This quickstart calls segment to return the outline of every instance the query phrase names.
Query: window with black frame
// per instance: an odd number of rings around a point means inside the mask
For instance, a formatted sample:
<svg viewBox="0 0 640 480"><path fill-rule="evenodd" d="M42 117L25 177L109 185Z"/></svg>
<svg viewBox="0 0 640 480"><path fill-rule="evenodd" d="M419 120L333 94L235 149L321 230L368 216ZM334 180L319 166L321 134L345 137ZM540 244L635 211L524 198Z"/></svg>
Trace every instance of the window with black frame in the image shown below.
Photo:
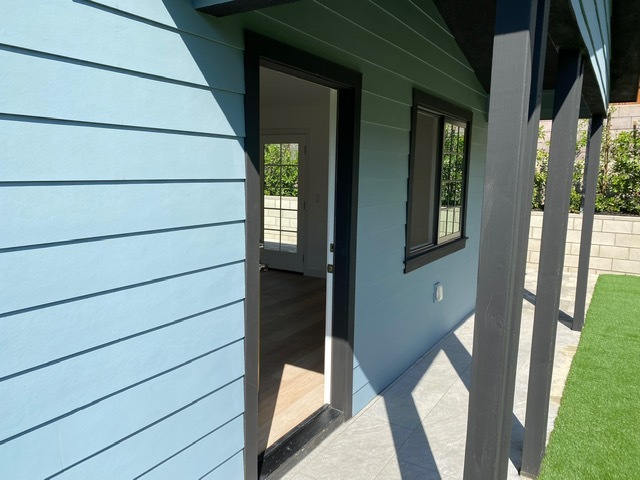
<svg viewBox="0 0 640 480"><path fill-rule="evenodd" d="M414 89L409 177L409 192L407 210L407 226L405 264L405 272L409 272L465 247L465 211L468 170L468 155L471 112L443 100Z"/></svg>

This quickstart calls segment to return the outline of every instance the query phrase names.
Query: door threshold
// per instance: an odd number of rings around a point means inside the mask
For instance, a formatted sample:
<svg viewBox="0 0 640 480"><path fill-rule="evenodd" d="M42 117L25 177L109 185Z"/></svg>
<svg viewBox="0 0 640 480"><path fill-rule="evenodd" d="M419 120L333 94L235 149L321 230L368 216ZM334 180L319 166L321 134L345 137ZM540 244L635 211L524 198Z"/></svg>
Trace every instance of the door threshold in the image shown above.
<svg viewBox="0 0 640 480"><path fill-rule="evenodd" d="M259 480L273 480L279 478L289 471L305 457L335 429L345 421L342 413L328 405L324 405L286 435L260 455L258 459L259 467Z"/></svg>

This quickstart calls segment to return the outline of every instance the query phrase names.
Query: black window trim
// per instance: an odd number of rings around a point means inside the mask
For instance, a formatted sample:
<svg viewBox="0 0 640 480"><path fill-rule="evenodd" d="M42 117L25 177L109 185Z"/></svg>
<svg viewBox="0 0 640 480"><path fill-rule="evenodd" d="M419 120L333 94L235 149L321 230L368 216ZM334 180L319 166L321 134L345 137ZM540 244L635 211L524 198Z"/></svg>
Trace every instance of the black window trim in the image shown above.
<svg viewBox="0 0 640 480"><path fill-rule="evenodd" d="M471 142L471 127L473 115L471 111L414 88L413 98L409 167L406 234L405 249L405 267L404 272L408 273L443 257L463 249L466 244L466 226L470 148ZM413 206L413 186L412 177L416 160L416 128L419 112L425 112L440 117L439 134L441 139L437 154L437 163L435 179L435 190L432 197L433 203L432 207L436 210L432 227L436 229L435 233L436 243L427 245L415 246L410 245L411 219L411 210ZM460 235L437 244L438 236L437 229L439 225L439 210L441 190L442 152L444 141L444 126L446 122L465 125L465 156L463 164L463 198Z"/></svg>

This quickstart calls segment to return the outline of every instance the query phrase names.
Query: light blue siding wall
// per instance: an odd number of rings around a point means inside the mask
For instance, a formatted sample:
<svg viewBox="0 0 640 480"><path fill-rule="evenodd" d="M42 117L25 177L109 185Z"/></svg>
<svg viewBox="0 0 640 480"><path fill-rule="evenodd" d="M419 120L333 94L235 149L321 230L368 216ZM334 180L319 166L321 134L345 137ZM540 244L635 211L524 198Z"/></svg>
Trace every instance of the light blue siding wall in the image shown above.
<svg viewBox="0 0 640 480"><path fill-rule="evenodd" d="M611 47L610 25L611 15L611 0L571 0L576 19L590 57L590 61L596 76L602 96L604 105L608 105L609 94Z"/></svg>
<svg viewBox="0 0 640 480"><path fill-rule="evenodd" d="M363 80L357 254L354 394L354 412L359 410L421 355L474 309L475 301L477 260L486 138L486 95L431 1L410 2L322 0L300 2L242 16L247 27L362 72ZM474 114L472 138L468 217L468 243L464 250L408 274L403 274L411 101L414 86L471 109ZM433 285L437 282L444 284L445 300L437 305L432 302Z"/></svg>
<svg viewBox="0 0 640 480"><path fill-rule="evenodd" d="M200 14L186 0L43 0L36 2L13 2L4 7L0 59L8 74L0 76L0 129L4 148L0 171L0 393L0 469L6 478L128 478L132 477L232 479L242 476L244 230L243 26L363 72L363 90L357 272L354 407L357 411L474 308L486 127L486 96L431 2L311 0L219 21ZM407 275L403 274L411 98L414 86L474 110L466 249ZM445 286L445 300L437 305L430 301L434 282Z"/></svg>
<svg viewBox="0 0 640 480"><path fill-rule="evenodd" d="M3 152L0 164L0 440L0 477L9 479L62 478L94 479L135 478L242 478L243 437L244 237L243 66L242 29L230 22L221 25L195 12L187 2L154 0L98 2L61 0L43 0L35 2L4 2L0 54L4 73L0 79L0 130Z"/></svg>

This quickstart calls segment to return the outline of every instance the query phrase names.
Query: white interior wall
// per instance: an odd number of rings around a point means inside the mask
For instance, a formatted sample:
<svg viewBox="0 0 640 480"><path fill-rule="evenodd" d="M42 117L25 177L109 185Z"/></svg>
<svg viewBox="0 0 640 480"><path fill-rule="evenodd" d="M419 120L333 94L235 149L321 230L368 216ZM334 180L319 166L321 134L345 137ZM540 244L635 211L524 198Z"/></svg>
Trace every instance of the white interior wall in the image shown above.
<svg viewBox="0 0 640 480"><path fill-rule="evenodd" d="M307 164L304 169L305 195L306 207L305 213L304 252L305 257L304 270L305 275L320 277L326 277L327 198L330 108L329 95L330 90L280 73L270 72L267 81L262 81L261 129L263 133L307 133ZM275 80L279 83L278 87L282 87L282 82L287 82L287 94L286 98L274 94L270 96L271 86Z"/></svg>

